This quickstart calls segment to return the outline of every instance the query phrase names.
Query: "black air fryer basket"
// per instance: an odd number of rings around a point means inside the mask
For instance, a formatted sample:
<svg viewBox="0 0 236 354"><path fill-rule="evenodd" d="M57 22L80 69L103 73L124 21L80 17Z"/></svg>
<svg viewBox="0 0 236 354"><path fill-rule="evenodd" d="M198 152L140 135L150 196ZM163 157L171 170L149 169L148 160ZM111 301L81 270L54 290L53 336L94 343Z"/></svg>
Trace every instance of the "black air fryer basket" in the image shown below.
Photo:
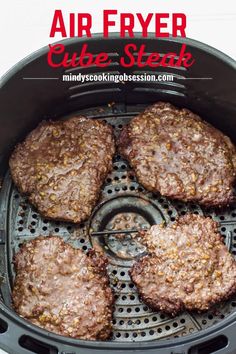
<svg viewBox="0 0 236 354"><path fill-rule="evenodd" d="M145 40L138 35L132 41L138 46L145 44L147 53L156 52L162 53L173 52L178 53L182 44L187 43L187 50L191 52L196 61L189 69L172 67L152 69L134 67L126 69L119 65L119 57L124 55L124 45L130 42L130 39L120 39L117 34L105 40L99 36L89 39L75 39L63 41L67 52L80 52L83 43L87 42L89 51L95 55L100 52L107 52L112 62L108 68L101 69L94 66L87 68L77 68L65 70L61 68L53 69L48 66L47 61L48 48L44 48L20 62L2 79L0 95L0 115L1 119L0 142L0 171L2 185L0 199L0 278L1 291L0 312L0 347L12 354L40 353L45 354L109 354L113 353L158 354L185 354L236 353L236 296L229 301L218 306L208 312L201 314L184 312L172 319L160 312L155 313L139 300L136 290L129 277L128 271L135 258L144 251L128 233L122 239L105 235L97 237L89 235L89 230L100 231L110 228L118 216L127 217L127 223L132 227L140 228L164 221L170 224L179 215L189 212L210 215L220 223L220 231L229 250L236 255L236 205L223 210L211 209L204 210L197 205L171 201L159 195L147 192L136 180L127 162L117 155L114 160L113 171L107 178L102 190L101 197L90 219L85 223L78 225L44 220L17 190L13 184L8 169L8 160L14 146L26 136L41 120L56 119L78 113L93 118L104 120L112 124L117 135L124 124L150 104L162 100L178 106L188 108L195 112L228 135L236 144L236 66L233 60L216 50L201 43L188 39L156 39L152 36ZM47 332L19 317L11 308L11 288L14 277L12 258L22 242L30 240L37 235L57 234L76 247L86 250L94 245L101 247L110 259L109 271L111 283L116 295L113 337L109 342L95 342L72 339ZM149 82L93 82L82 84L78 82L63 82L61 78L64 73L83 74L100 72L136 74L143 72L151 74L169 73L174 75L174 82L153 83ZM26 79L37 78L56 78L52 80ZM204 80L192 78L210 78Z"/></svg>

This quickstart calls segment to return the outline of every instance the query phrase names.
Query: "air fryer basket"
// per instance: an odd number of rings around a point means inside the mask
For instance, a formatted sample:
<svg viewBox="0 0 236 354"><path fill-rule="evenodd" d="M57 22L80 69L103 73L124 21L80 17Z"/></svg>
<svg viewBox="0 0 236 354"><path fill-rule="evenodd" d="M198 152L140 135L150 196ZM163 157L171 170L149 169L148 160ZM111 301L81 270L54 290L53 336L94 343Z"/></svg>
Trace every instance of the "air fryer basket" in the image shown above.
<svg viewBox="0 0 236 354"><path fill-rule="evenodd" d="M118 155L114 158L113 170L107 178L102 190L101 197L90 219L85 223L78 225L44 220L13 185L8 169L8 159L14 145L18 142L43 119L57 119L79 113L89 117L104 120L114 126L115 134L119 134L121 128L147 105L160 100L168 101L181 107L186 107L197 113L228 135L236 142L236 66L234 61L223 54L201 43L188 39L156 39L152 37L143 40L138 34L132 41L138 46L144 43L148 54L154 51L161 53L178 52L182 43L187 43L187 48L192 54L197 62L189 69L172 67L152 69L134 67L126 69L119 65L119 57L123 55L124 44L131 42L115 34L105 41L99 35L89 39L71 39L63 42L68 53L79 52L85 40L94 56L101 51L108 52L113 64L102 70L96 67L71 69L51 68L46 64L47 48L43 48L18 64L2 79L0 95L0 115L1 119L0 142L0 172L2 185L0 199L0 281L1 291L0 312L0 347L12 354L37 353L43 354L134 353L185 354L236 353L236 297L204 314L184 312L173 319L159 312L155 313L139 300L136 290L129 277L128 271L135 258L143 252L142 246L128 233L119 238L113 235L91 236L91 230L98 231L114 228L120 223L126 227L144 228L161 221L172 223L178 215L184 215L187 211L211 216L220 223L220 231L229 250L236 255L236 205L223 210L201 208L197 205L171 201L157 194L148 193L137 181L127 162ZM101 247L110 259L109 271L111 282L116 297L113 338L107 342L94 342L71 339L50 333L33 325L16 315L11 308L11 288L14 276L12 257L22 242L40 235L51 234L59 235L76 247L81 248L85 251L92 246ZM174 82L153 83L149 82L93 82L84 84L73 82L65 82L61 80L63 73L98 73L102 71L116 74L124 72L128 74L146 72L151 74L170 73L174 75ZM26 79L35 77L56 79L44 80ZM207 80L197 80L192 78L210 78Z"/></svg>

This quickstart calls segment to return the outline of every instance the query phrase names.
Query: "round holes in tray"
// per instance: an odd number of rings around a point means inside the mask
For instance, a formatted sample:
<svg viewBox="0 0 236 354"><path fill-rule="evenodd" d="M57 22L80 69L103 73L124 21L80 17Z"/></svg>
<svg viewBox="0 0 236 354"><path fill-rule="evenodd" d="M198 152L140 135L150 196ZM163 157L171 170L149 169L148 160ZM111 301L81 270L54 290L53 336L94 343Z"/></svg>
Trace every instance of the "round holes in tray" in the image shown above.
<svg viewBox="0 0 236 354"><path fill-rule="evenodd" d="M175 318L171 318L161 313L154 313L144 304L140 301L135 286L130 280L128 272L131 263L125 261L123 265L115 264L111 265L110 277L115 294L116 303L115 306L115 317L113 321L114 331L114 335L113 340L120 341L144 341L166 338L176 338L199 330L199 328L193 328L193 322L191 317L185 313ZM15 221L10 231L10 235L12 243L17 251L18 245L41 234L45 235L54 234L58 235L62 237L73 245L82 249L86 252L91 247L91 243L87 233L88 222L80 225L76 225L65 223L53 222L42 218L14 188L13 191L13 198L11 198L10 213ZM168 219L168 222L174 222L177 215L184 215L188 212L201 213L201 209L196 205L189 205L179 202L170 202L157 193L149 193L138 183L134 174L127 162L119 154L115 156L113 163L113 169L105 181L100 202L124 195L141 195L149 199L154 203L159 206ZM229 241L229 235L232 235L232 252L236 257L236 210L232 207L227 213L221 212L217 214L214 210L206 210L204 213L223 223L220 229L221 233L225 236L225 243ZM206 328L223 319L236 310L236 297L224 306L218 309L218 313L211 312L200 315L195 313L193 316L202 328ZM123 126L128 122L127 115L124 119L115 117L114 119L107 117L105 120L114 126L118 136Z"/></svg>

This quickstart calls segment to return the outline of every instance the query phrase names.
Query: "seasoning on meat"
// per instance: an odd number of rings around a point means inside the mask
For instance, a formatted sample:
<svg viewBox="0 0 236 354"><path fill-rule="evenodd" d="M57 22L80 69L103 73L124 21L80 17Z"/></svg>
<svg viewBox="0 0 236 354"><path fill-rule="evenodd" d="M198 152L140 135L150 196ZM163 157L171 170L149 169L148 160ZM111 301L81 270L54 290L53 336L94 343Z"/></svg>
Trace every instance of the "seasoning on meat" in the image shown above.
<svg viewBox="0 0 236 354"><path fill-rule="evenodd" d="M167 197L184 201L194 201L207 206L220 206L227 205L235 200L233 189L236 167L236 152L235 147L227 136L193 113L186 109L179 109L168 103L159 102L148 108L142 113L133 119L123 130L118 141L119 151L127 159L134 170L140 183L148 190L158 192Z"/></svg>
<svg viewBox="0 0 236 354"><path fill-rule="evenodd" d="M226 300L233 294L236 293L236 262L225 246L218 231L218 224L210 218L192 214L188 214L181 217L171 225L165 227L162 225L153 225L150 230L143 234L143 242L146 246L150 254L143 257L134 264L130 272L132 280L136 286L142 300L154 310L160 310L174 316L184 309L202 311L207 310L213 305L221 301Z"/></svg>
<svg viewBox="0 0 236 354"><path fill-rule="evenodd" d="M79 116L63 121L51 121L43 122L34 130L28 135L24 142L17 146L10 159L10 167L12 176L15 183L21 192L29 195L29 200L39 211L43 216L48 218L78 223L89 217L96 203L100 193L100 189L108 173L112 167L112 160L115 150L112 127L101 121L90 119Z"/></svg>
<svg viewBox="0 0 236 354"><path fill-rule="evenodd" d="M107 263L107 259L93 250L89 251L88 255L66 243L60 237L52 236L44 237L40 236L22 245L14 260L16 275L12 295L13 305L17 313L34 324L54 333L75 338L94 340L105 340L109 338L112 330L113 294L109 284L109 280L106 269Z"/></svg>

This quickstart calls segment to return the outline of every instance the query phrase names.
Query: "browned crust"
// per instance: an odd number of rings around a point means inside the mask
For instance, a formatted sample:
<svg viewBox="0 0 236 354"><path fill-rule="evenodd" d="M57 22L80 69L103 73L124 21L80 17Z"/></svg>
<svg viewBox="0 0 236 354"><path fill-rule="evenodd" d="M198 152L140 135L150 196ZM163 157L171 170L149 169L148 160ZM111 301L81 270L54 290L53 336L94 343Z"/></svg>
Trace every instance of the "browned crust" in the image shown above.
<svg viewBox="0 0 236 354"><path fill-rule="evenodd" d="M212 308L216 304L228 300L232 295L236 293L236 262L223 243L222 238L218 231L218 224L212 219L197 215L188 214L178 219L173 225L162 228L159 226L153 226L146 234L142 235L143 241L150 253L137 261L130 270L130 276L136 287L141 299L155 311L162 311L173 316L184 310L203 312ZM189 263L190 259L196 270L193 273ZM177 257L173 258L174 252L177 252ZM194 280L192 289L190 280ZM163 247L163 239L165 244Z"/></svg>
<svg viewBox="0 0 236 354"><path fill-rule="evenodd" d="M98 253L93 250L89 251L87 257L80 249L75 249L70 245L64 242L60 237L54 236L44 237L40 236L31 241L24 243L14 258L14 262L16 274L12 295L13 307L18 314L34 324L54 333L75 338L94 340L105 340L109 339L112 333L112 319L114 308L114 299L113 292L109 284L109 279L107 271L107 259L103 255Z"/></svg>
<svg viewBox="0 0 236 354"><path fill-rule="evenodd" d="M73 222L78 223L89 217L99 197L101 188L107 175L112 170L112 158L115 152L115 145L112 127L102 121L90 119L80 116L70 118L64 121L51 121L43 122L27 136L23 142L17 145L10 159L9 163L12 177L14 182L20 191L28 196L31 203L37 208L41 215L49 219Z"/></svg>
<svg viewBox="0 0 236 354"><path fill-rule="evenodd" d="M154 311L161 311L173 317L174 317L186 309L189 311L200 313L204 313L214 307L217 303L221 303L230 299L234 295L236 294L236 284L233 286L231 288L224 296L220 297L215 301L210 301L208 307L202 310L194 306L191 307L189 306L186 308L183 302L179 299L173 299L167 295L163 298L156 301L150 297L146 296L146 292L144 290L142 291L138 284L135 284L134 275L142 271L145 265L145 262L149 263L150 256L145 256L140 259L140 261L136 262L132 268L129 273L132 280L137 287L137 291L139 295L141 300L146 304Z"/></svg>
<svg viewBox="0 0 236 354"><path fill-rule="evenodd" d="M196 202L205 206L216 206L223 207L236 201L234 191L236 164L236 148L228 137L195 114L186 109L179 109L168 103L158 102L133 119L128 125L124 127L117 142L119 151L129 162L136 174L138 181L149 191L158 192L168 197L179 200Z"/></svg>
<svg viewBox="0 0 236 354"><path fill-rule="evenodd" d="M168 294L163 298L156 300L149 296L147 296L145 290L143 290L135 280L135 276L138 274L142 274L143 270L147 263L148 264L149 264L151 257L150 255L146 255L139 259L140 260L134 264L129 273L132 280L135 285L136 285L137 291L141 300L146 304L154 311L162 311L169 315L173 316L174 317L175 316L180 312L184 310L184 305L182 301L178 299L174 300L168 297Z"/></svg>

